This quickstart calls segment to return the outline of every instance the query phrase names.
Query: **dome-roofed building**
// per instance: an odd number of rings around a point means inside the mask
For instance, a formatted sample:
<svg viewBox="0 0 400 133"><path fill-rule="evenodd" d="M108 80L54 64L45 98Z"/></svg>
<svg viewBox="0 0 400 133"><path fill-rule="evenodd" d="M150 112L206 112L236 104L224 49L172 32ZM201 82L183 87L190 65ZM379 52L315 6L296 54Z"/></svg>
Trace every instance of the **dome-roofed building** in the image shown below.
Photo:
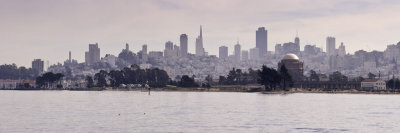
<svg viewBox="0 0 400 133"><path fill-rule="evenodd" d="M299 60L299 58L294 54L288 54L284 56L282 60Z"/></svg>
<svg viewBox="0 0 400 133"><path fill-rule="evenodd" d="M280 70L281 66L284 64L288 71L288 72L291 76L294 81L301 81L303 78L303 61L302 63L299 59L295 54L289 54L285 55L282 59L278 64L278 70Z"/></svg>

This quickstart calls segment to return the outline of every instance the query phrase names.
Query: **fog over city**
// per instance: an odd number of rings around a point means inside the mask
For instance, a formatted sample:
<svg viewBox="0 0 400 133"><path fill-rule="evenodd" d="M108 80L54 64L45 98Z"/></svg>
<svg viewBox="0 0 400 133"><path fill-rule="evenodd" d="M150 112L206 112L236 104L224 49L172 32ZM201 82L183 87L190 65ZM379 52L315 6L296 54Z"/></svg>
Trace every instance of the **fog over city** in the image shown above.
<svg viewBox="0 0 400 133"><path fill-rule="evenodd" d="M85 52L88 48L88 44L98 43L101 50L101 58L106 54L117 55L125 47L125 43L129 43L132 52L138 52L143 44L147 44L149 51L163 51L165 42L170 41L179 46L179 35L188 34L188 53L195 53L195 40L199 33L199 26L203 26L204 49L211 55L218 55L218 48L223 45L230 47L228 53L232 55L234 46L238 40L244 50L255 47L255 32L258 27L265 27L268 32L268 51L274 51L275 44L280 44L293 41L297 33L301 41L301 51L306 44L316 45L326 51L326 36L334 36L338 47L341 41L346 45L346 51L352 53L361 49L368 51L376 50L381 51L385 50L387 45L398 43L400 30L400 1L392 0L284 0L277 1L267 0L255 0L251 1L243 0L198 0L194 1L176 0L122 0L118 1L98 0L59 0L55 1L47 0L24 1L8 0L1 0L0 5L0 44L1 48L0 55L0 64L16 63L17 65L30 67L33 59L39 58L52 64L65 61L68 57L68 52L72 51L72 58L81 62L85 62Z"/></svg>

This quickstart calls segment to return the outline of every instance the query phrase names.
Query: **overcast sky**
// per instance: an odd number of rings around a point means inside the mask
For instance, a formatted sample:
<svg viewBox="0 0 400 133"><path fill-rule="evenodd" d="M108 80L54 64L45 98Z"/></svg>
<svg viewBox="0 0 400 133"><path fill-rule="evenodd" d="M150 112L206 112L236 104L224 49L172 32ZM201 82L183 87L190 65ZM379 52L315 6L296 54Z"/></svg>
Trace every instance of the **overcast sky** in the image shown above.
<svg viewBox="0 0 400 133"><path fill-rule="evenodd" d="M347 51L352 53L359 49L384 51L386 45L397 43L400 39L400 1L396 0L0 0L0 64L8 64L15 63L20 66L31 67L31 61L36 58L40 58L51 63L62 62L68 58L68 51L72 51L72 57L80 62L84 62L84 52L88 50L88 44L98 42L102 57L106 54L112 54L117 55L124 47L126 42L134 52L139 51L142 44L148 44L149 51L163 51L165 41L172 41L179 46L179 35L183 33L189 34L189 52L194 53L195 38L199 35L199 27L203 24L204 49L211 54L218 55L218 46L225 45L229 47L229 54L233 53L233 46L238 39L244 50L255 47L255 32L258 27L265 27L268 31L268 49L273 52L275 44L293 41L297 30L301 43L301 49L307 44L312 44L325 48L325 40L327 36L335 36L337 42L336 47L343 41Z"/></svg>

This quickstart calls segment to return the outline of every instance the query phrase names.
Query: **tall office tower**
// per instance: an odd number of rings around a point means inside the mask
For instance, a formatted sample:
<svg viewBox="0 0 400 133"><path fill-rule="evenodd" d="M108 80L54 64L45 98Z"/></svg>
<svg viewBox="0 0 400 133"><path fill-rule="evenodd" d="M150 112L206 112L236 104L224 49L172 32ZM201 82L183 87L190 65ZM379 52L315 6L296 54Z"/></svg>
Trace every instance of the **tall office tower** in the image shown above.
<svg viewBox="0 0 400 133"><path fill-rule="evenodd" d="M145 45L142 45L142 51L141 49L142 57L142 63L145 64L147 63L148 59L147 48L147 44L143 44Z"/></svg>
<svg viewBox="0 0 400 133"><path fill-rule="evenodd" d="M296 35L295 41L294 41L296 45L296 49L300 52L300 40L298 36Z"/></svg>
<svg viewBox="0 0 400 133"><path fill-rule="evenodd" d="M224 59L228 57L228 47L224 46L220 46L219 49L219 57L220 59Z"/></svg>
<svg viewBox="0 0 400 133"><path fill-rule="evenodd" d="M344 57L346 54L345 46L344 46L343 42L342 42L338 49L338 54L340 57Z"/></svg>
<svg viewBox="0 0 400 133"><path fill-rule="evenodd" d="M188 49L188 38L186 34L181 34L180 37L180 53L181 57L187 57Z"/></svg>
<svg viewBox="0 0 400 133"><path fill-rule="evenodd" d="M43 61L40 59L34 59L34 61L32 61L32 69L36 72L34 73L39 74L43 72L44 70L44 61Z"/></svg>
<svg viewBox="0 0 400 133"><path fill-rule="evenodd" d="M164 57L169 57L173 56L173 48L174 46L172 42L170 41L166 42L165 44Z"/></svg>
<svg viewBox="0 0 400 133"><path fill-rule="evenodd" d="M243 50L242 53L242 60L244 61L249 59L249 54L247 50Z"/></svg>
<svg viewBox="0 0 400 133"><path fill-rule="evenodd" d="M335 42L335 38L333 37L327 37L326 42L326 52L328 56L336 55Z"/></svg>
<svg viewBox="0 0 400 133"><path fill-rule="evenodd" d="M180 52L180 47L176 45L174 45L173 53L174 55L173 56L179 57L181 55Z"/></svg>
<svg viewBox="0 0 400 133"><path fill-rule="evenodd" d="M260 57L259 58L260 53L259 55L259 49L257 48L253 48L251 49L250 50L250 59L254 60L258 60Z"/></svg>
<svg viewBox="0 0 400 133"><path fill-rule="evenodd" d="M126 43L126 50L129 51L129 45L130 44Z"/></svg>
<svg viewBox="0 0 400 133"><path fill-rule="evenodd" d="M69 51L69 63L73 62L72 61L71 55L71 51Z"/></svg>
<svg viewBox="0 0 400 133"><path fill-rule="evenodd" d="M85 63L89 65L90 64L94 64L92 63L99 62L100 60L100 48L98 48L98 43L94 44L89 44L89 51L85 52Z"/></svg>
<svg viewBox="0 0 400 133"><path fill-rule="evenodd" d="M234 47L234 53L235 59L236 61L240 61L240 59L241 55L240 57L241 51L241 47L239 43L239 41Z"/></svg>
<svg viewBox="0 0 400 133"><path fill-rule="evenodd" d="M167 41L165 44L165 49L169 49L172 50L173 48L173 43L171 41Z"/></svg>
<svg viewBox="0 0 400 133"><path fill-rule="evenodd" d="M196 37L196 55L199 56L204 56L205 52L203 45L202 29L202 26L200 26L200 35L199 35L197 39Z"/></svg>
<svg viewBox="0 0 400 133"><path fill-rule="evenodd" d="M281 55L283 51L282 46L281 44L276 44L275 47L275 55Z"/></svg>
<svg viewBox="0 0 400 133"><path fill-rule="evenodd" d="M259 50L259 57L264 57L264 54L265 56L268 50L268 44L267 37L268 39L267 30L265 30L265 27L259 27L257 31L256 32L256 48L260 49Z"/></svg>

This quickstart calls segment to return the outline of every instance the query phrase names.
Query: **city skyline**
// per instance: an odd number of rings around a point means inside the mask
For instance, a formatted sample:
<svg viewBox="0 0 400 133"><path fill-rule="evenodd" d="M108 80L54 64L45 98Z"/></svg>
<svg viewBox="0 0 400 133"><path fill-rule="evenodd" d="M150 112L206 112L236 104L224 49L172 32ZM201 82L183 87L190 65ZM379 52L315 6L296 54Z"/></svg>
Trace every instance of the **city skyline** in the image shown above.
<svg viewBox="0 0 400 133"><path fill-rule="evenodd" d="M179 46L179 35L188 34L188 52L194 54L195 48L195 38L199 35L198 26L203 25L204 50L211 55L218 55L218 46L224 46L230 47L228 53L233 53L233 48L238 38L244 51L255 47L255 32L258 27L265 27L268 32L268 51L274 51L275 44L292 41L298 30L302 50L305 44L313 44L326 50L325 44L327 36L332 36L336 38L336 49L342 41L346 46L346 51L352 53L358 49L383 51L387 45L397 43L400 27L395 24L399 22L398 14L399 1L354 1L350 2L342 1L331 1L317 2L316 6L300 6L314 1L304 0L302 1L290 1L274 2L272 7L268 2L222 1L225 5L221 7L197 1L193 4L183 1L129 1L111 4L106 1L86 1L54 2L44 1L26 2L6 1L2 2L0 16L4 21L0 22L1 34L0 44L3 48L1 54L0 64L6 64L15 63L20 66L25 66L29 67L32 60L37 59L49 60L51 64L63 61L68 58L68 52L72 50L72 58L83 63L85 57L84 53L87 49L87 44L97 42L102 50L101 57L107 54L117 55L126 43L130 43L132 51L138 52L143 44L147 44L149 51L163 51L165 42L170 41ZM22 53L30 53L28 58ZM142 10L143 15L135 13ZM168 22L162 21L162 19L172 20ZM273 6L288 8L280 9ZM241 7L240 11L235 10Z"/></svg>

